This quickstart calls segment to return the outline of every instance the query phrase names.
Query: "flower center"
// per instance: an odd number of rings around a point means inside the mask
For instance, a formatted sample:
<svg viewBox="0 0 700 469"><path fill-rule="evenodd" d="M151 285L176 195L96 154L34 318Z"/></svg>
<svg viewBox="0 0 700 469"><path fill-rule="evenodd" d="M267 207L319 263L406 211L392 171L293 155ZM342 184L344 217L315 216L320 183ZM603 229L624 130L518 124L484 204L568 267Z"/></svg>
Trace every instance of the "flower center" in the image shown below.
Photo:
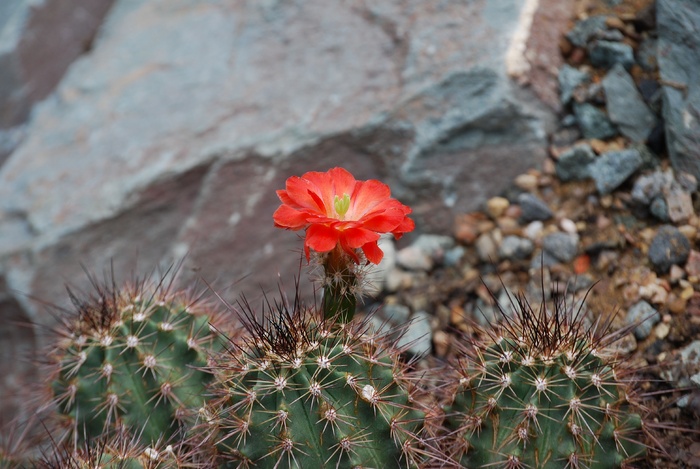
<svg viewBox="0 0 700 469"><path fill-rule="evenodd" d="M335 195L334 202L334 206L335 210L338 215L340 220L344 220L345 215L348 211L350 206L350 197L346 192L341 199L338 195Z"/></svg>

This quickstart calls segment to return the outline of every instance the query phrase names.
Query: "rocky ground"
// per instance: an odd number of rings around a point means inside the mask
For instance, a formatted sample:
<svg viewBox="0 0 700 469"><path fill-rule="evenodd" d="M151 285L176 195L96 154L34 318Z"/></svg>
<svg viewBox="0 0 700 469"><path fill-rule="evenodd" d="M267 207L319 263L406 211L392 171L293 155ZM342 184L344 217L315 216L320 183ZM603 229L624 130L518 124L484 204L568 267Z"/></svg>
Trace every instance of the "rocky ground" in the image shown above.
<svg viewBox="0 0 700 469"><path fill-rule="evenodd" d="M396 252L389 241L383 245L388 254L383 266L388 274L377 281L384 288L366 308L379 307L381 317L396 324L413 317L413 323L406 340L416 340L413 350L445 359L461 335L474 333L473 323L482 324L495 318L494 296L501 305L509 305L508 295L521 292L535 305L544 297L573 304L584 299L590 318L614 315L613 328L634 325L633 333L618 342L619 355L639 369L639 386L645 405L654 411L657 437L665 452L653 453L647 467L670 468L700 467L700 233L698 181L693 175L672 169L665 148L656 47L655 3L650 1L579 1L578 15L560 46L567 63L558 74L563 108L558 130L551 135L550 157L543 167L518 176L508 191L489 200L482 211L462 214L456 221L453 236L422 235Z"/></svg>

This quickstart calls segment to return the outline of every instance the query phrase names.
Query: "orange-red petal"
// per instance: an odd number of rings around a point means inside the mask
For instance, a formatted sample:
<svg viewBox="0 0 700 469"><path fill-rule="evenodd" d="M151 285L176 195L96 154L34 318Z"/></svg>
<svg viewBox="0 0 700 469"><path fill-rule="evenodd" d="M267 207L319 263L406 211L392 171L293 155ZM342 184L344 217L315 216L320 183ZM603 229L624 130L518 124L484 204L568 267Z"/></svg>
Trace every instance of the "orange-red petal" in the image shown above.
<svg viewBox="0 0 700 469"><path fill-rule="evenodd" d="M400 239L403 234L409 232L413 231L415 228L415 224L414 220L410 219L411 218L406 217L399 226L392 231L392 233L396 239Z"/></svg>
<svg viewBox="0 0 700 469"><path fill-rule="evenodd" d="M383 257L383 252L378 246L377 242L370 242L362 246L362 249L368 261L376 265L380 263Z"/></svg>
<svg viewBox="0 0 700 469"><path fill-rule="evenodd" d="M294 209L286 205L281 205L275 212L273 215L274 225L278 227L294 230L298 230L304 228L308 223L307 221L308 217L306 213Z"/></svg>
<svg viewBox="0 0 700 469"><path fill-rule="evenodd" d="M326 208L320 200L322 199L317 192L318 190L316 186L306 179L292 176L292 177L288 178L286 185L286 193L289 198L299 208L306 208L321 213L326 214ZM313 193L316 197L312 196Z"/></svg>
<svg viewBox="0 0 700 469"><path fill-rule="evenodd" d="M362 228L352 228L341 231L340 236L346 245L354 249L359 248L370 242L375 242L381 237L378 233Z"/></svg>
<svg viewBox="0 0 700 469"><path fill-rule="evenodd" d="M325 225L313 224L307 228L306 233L305 245L317 252L321 253L330 251L338 244L339 238L339 233L334 229Z"/></svg>
<svg viewBox="0 0 700 469"><path fill-rule="evenodd" d="M370 180L357 182L354 192L351 196L353 211L358 217L365 215L380 203L383 202L390 197L390 188L385 184L376 180Z"/></svg>

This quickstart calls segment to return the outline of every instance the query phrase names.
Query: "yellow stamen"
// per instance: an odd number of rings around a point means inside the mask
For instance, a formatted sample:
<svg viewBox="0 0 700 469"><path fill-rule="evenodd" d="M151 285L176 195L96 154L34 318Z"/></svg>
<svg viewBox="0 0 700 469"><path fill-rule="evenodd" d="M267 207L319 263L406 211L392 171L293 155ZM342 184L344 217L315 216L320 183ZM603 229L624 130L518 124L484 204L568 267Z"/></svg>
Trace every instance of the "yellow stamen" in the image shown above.
<svg viewBox="0 0 700 469"><path fill-rule="evenodd" d="M339 216L342 221L345 215L348 211L350 206L350 197L346 192L341 199L338 195L335 195L334 203L335 211Z"/></svg>

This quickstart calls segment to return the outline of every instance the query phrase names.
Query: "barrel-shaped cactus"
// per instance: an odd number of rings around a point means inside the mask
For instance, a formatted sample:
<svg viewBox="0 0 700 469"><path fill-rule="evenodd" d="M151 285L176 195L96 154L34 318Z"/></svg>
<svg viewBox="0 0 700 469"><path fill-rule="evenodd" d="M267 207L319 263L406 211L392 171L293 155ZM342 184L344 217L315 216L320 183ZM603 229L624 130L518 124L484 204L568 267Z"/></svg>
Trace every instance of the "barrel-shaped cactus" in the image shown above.
<svg viewBox="0 0 700 469"><path fill-rule="evenodd" d="M399 360L400 351L394 347L388 337L368 332L368 322L330 323L297 304L290 310L282 304L274 311L266 311L263 323L248 314L252 338L245 346L233 348L220 359L215 369L219 399L216 405L201 411L220 453L230 467L291 468L414 467L426 449L420 435L425 413L423 406L415 399L415 390L405 364Z"/></svg>
<svg viewBox="0 0 700 469"><path fill-rule="evenodd" d="M157 285L142 282L135 288L120 289L102 286L94 282L94 292L85 299L71 295L76 310L74 316L65 320L65 331L54 352L59 369L51 384L58 410L67 419L78 440L97 437L124 426L140 436L144 444L168 440L178 431L191 410L202 407L204 389L212 377L202 369L207 366L209 353L219 348L218 336L209 328L214 316L210 309L185 294L174 294Z"/></svg>
<svg viewBox="0 0 700 469"><path fill-rule="evenodd" d="M442 448L465 468L569 468L608 469L624 467L633 461L644 457L643 424L639 408L633 401L633 387L626 370L608 346L618 335L602 337L594 328L583 328L581 316L558 302L552 313L544 307L535 312L521 297L515 304L515 317L504 316L505 326L488 334L489 340L477 341L463 349L453 364L454 374L447 389L446 422L447 435L442 442Z"/></svg>

